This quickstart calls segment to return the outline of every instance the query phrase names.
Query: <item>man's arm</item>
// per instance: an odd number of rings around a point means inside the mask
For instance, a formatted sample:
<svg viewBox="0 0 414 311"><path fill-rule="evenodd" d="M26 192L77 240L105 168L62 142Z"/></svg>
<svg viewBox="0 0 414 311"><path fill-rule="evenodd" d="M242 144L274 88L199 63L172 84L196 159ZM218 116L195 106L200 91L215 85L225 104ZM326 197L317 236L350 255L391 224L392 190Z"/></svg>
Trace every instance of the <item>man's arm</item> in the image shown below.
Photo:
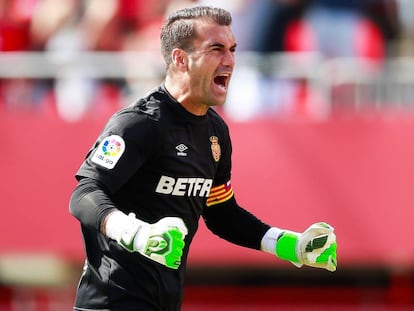
<svg viewBox="0 0 414 311"><path fill-rule="evenodd" d="M261 249L261 241L266 232L270 229L270 226L264 223L252 214L239 206L233 196L230 199L222 203L205 207L203 213L203 217L207 227L215 234L224 239L235 244L246 247L259 250Z"/></svg>
<svg viewBox="0 0 414 311"><path fill-rule="evenodd" d="M326 269L332 272L336 270L337 263L336 248L337 250L336 237L331 226L325 223L315 223L302 233L300 233L269 226L238 205L232 193L229 198L222 202L210 206L206 206L203 212L203 217L207 226L213 233L230 242L243 246L264 251L275 255L281 259L290 261L295 265L299 267L303 265Z"/></svg>
<svg viewBox="0 0 414 311"><path fill-rule="evenodd" d="M107 216L111 213L118 210L108 195L104 186L97 181L91 178L82 178L79 182L72 194L69 205L69 212L82 223L86 227L97 230L101 232L105 232L105 225Z"/></svg>
<svg viewBox="0 0 414 311"><path fill-rule="evenodd" d="M131 213L127 215L116 208L107 193L104 187L95 180L90 178L84 178L79 182L72 195L69 207L70 213L80 221L84 226L97 231L118 242L119 245L129 252L137 252L144 256L169 268L177 270L181 263L181 258L185 244L184 239L188 232L185 224L181 218L175 217L164 217L154 224L150 224L135 217L135 214Z"/></svg>

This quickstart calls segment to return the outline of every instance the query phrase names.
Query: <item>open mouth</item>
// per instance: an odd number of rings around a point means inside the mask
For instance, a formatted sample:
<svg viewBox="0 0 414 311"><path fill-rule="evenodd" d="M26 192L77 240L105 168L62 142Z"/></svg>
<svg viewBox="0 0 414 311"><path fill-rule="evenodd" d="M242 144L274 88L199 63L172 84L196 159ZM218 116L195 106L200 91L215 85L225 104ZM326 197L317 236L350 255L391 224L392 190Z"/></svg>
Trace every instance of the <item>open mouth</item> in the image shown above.
<svg viewBox="0 0 414 311"><path fill-rule="evenodd" d="M223 89L227 89L229 79L229 75L219 75L214 78L214 83L218 86Z"/></svg>

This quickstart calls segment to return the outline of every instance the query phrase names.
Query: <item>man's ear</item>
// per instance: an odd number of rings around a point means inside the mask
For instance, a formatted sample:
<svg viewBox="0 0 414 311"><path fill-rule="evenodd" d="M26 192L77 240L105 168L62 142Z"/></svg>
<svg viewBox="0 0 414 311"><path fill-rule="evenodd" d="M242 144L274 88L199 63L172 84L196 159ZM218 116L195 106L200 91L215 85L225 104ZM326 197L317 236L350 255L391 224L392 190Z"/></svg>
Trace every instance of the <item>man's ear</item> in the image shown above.
<svg viewBox="0 0 414 311"><path fill-rule="evenodd" d="M186 70L188 66L188 55L184 50L180 49L174 49L172 52L172 61L175 67L179 70Z"/></svg>

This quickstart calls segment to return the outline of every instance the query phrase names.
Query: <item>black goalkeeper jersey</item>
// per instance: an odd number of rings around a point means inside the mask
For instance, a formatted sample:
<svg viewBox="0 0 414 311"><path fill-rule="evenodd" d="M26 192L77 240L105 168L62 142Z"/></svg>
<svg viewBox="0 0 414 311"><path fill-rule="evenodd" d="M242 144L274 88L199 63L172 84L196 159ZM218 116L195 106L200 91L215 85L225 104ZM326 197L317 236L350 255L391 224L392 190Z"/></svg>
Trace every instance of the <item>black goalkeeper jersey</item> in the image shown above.
<svg viewBox="0 0 414 311"><path fill-rule="evenodd" d="M110 305L115 304L124 310L179 310L181 304L184 273L190 243L197 229L199 219L207 200L211 189L218 185L225 185L230 180L231 162L231 144L227 126L220 116L211 108L205 116L194 116L183 108L161 85L136 103L114 114L107 124L76 174L78 179L85 177L91 178L103 185L111 199L119 210L127 214L133 212L140 219L149 223L153 223L164 217L173 216L182 218L188 229L182 262L178 270L168 268L137 253L129 253L112 240L103 236L98 230L82 226L82 230L87 257L87 264L78 289L75 310L111 310ZM135 299L140 303L139 307L130 303ZM124 300L126 294L131 300Z"/></svg>

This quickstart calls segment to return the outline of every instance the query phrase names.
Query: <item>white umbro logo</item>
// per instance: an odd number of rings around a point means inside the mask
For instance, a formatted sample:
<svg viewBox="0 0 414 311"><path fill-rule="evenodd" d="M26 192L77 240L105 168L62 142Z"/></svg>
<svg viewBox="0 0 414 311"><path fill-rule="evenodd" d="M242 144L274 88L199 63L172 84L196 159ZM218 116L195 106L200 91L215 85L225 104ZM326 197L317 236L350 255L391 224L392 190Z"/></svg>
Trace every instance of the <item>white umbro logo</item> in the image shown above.
<svg viewBox="0 0 414 311"><path fill-rule="evenodd" d="M185 152L188 148L187 146L183 144L180 144L175 147L175 148L177 151L177 156L187 156L187 153Z"/></svg>

